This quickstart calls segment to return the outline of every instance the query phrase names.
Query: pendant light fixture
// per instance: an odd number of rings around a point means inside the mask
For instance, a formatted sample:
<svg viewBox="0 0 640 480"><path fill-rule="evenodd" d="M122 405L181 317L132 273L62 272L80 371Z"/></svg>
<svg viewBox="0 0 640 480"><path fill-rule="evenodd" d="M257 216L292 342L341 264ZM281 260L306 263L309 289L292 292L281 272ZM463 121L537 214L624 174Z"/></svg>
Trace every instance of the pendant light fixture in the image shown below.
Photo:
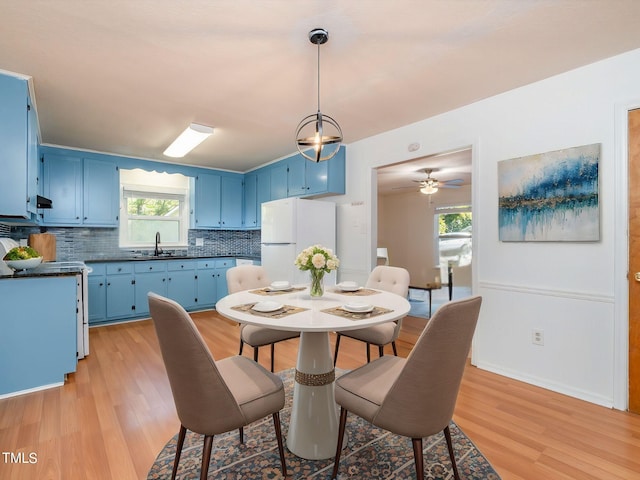
<svg viewBox="0 0 640 480"><path fill-rule="evenodd" d="M296 131L296 142L298 151L307 159L316 162L328 160L335 156L339 149L343 138L341 129L338 123L332 118L321 113L320 108L320 46L328 41L328 33L325 29L319 28L309 31L309 39L312 43L317 45L318 71L318 109L317 113L305 117L299 124Z"/></svg>

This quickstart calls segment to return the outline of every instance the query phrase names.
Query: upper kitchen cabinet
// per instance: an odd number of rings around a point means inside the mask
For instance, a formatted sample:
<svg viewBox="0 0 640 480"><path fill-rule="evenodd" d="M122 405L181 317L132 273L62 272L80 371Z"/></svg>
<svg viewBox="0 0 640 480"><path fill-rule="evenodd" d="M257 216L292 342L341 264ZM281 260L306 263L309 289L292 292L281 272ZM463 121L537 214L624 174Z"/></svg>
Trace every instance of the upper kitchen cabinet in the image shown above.
<svg viewBox="0 0 640 480"><path fill-rule="evenodd" d="M222 176L221 187L221 228L228 229L243 228L243 175L233 175L231 176Z"/></svg>
<svg viewBox="0 0 640 480"><path fill-rule="evenodd" d="M245 228L259 228L261 225L261 204L271 200L271 172L266 167L246 174L244 180L244 224Z"/></svg>
<svg viewBox="0 0 640 480"><path fill-rule="evenodd" d="M83 158L71 155L62 155L46 153L42 158L43 166L43 190L44 196L52 200L53 207L44 211L42 223L46 225L67 226L79 226L114 227L118 225L119 215L119 178L118 167L114 163L91 158Z"/></svg>
<svg viewBox="0 0 640 480"><path fill-rule="evenodd" d="M201 229L235 229L243 227L243 176L239 174L198 174L195 179L194 228Z"/></svg>
<svg viewBox="0 0 640 480"><path fill-rule="evenodd" d="M29 91L29 81L27 77L23 77L0 74L0 167L2 174L0 193L0 216L35 221L37 209L36 197L38 193L38 135L37 116Z"/></svg>
<svg viewBox="0 0 640 480"><path fill-rule="evenodd" d="M200 229L219 228L221 221L220 216L221 194L221 179L220 175L212 174L199 174L195 179L194 228Z"/></svg>
<svg viewBox="0 0 640 480"><path fill-rule="evenodd" d="M345 193L345 148L341 147L337 154L330 160L322 162L312 162L306 159L300 154L295 155L285 160L288 166L287 187L289 197L295 196L308 197Z"/></svg>

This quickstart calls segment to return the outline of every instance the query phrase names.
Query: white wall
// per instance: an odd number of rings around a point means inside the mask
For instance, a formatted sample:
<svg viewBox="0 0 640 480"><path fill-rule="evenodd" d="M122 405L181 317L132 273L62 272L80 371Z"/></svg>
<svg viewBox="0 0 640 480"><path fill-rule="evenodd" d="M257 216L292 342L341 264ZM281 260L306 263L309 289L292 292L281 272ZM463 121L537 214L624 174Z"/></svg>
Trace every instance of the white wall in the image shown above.
<svg viewBox="0 0 640 480"><path fill-rule="evenodd" d="M616 162L627 161L617 143L621 134L615 128L621 105L640 104L640 49L481 101L414 124L348 145L347 150L347 194L331 198L338 203L338 247L342 272L355 279L365 279L375 259L377 213L375 184L372 180L372 168L411 159L407 146L418 141L422 146L419 154L424 155L473 146L474 260L473 279L474 291L484 297L480 320L474 341L472 362L477 366L600 404L626 408L626 377L624 323L616 309L623 312L626 292L618 292L613 284L621 285L620 268L614 270L616 251L615 231L627 228L615 214L615 205L621 203L616 190L620 183ZM601 143L600 185L601 241L593 243L503 243L498 240L497 161L593 143ZM531 344L533 328L544 330L545 343L542 347ZM369 247L368 255L362 252L364 245Z"/></svg>

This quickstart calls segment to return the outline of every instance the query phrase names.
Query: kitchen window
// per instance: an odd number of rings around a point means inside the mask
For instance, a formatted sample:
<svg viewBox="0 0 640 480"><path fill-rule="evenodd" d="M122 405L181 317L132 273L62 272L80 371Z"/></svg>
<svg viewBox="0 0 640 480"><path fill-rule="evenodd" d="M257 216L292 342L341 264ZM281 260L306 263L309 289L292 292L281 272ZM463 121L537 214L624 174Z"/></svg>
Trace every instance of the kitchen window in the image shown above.
<svg viewBox="0 0 640 480"><path fill-rule="evenodd" d="M155 248L156 233L160 233L162 247L186 247L188 242L190 182L188 177L178 174L173 174L150 172L139 170L121 170L120 247L129 248Z"/></svg>

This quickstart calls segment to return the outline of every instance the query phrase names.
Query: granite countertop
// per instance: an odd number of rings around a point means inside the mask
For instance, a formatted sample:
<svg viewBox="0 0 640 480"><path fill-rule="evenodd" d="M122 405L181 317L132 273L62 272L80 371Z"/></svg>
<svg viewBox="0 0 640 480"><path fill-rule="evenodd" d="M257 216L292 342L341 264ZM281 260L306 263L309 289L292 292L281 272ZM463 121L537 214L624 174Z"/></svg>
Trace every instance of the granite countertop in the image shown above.
<svg viewBox="0 0 640 480"><path fill-rule="evenodd" d="M0 274L0 279L16 279L21 278L44 277L66 276L79 274L83 272L81 267L47 267L43 264L35 268L26 270L15 271L10 274Z"/></svg>

